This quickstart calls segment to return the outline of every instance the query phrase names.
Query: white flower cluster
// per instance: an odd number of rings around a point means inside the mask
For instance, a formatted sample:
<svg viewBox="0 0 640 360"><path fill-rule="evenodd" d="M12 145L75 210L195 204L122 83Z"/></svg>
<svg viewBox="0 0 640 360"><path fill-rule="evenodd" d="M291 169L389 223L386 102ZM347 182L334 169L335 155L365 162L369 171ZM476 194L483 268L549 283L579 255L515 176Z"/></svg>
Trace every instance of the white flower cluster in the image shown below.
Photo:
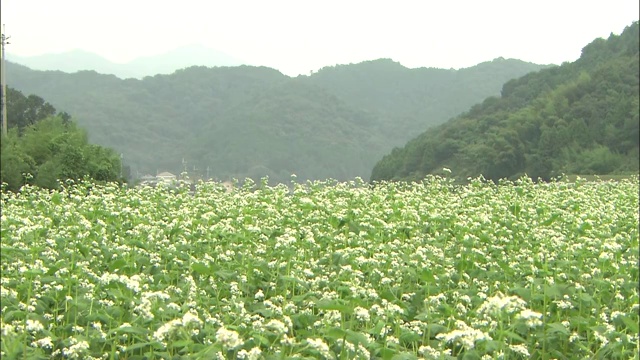
<svg viewBox="0 0 640 360"><path fill-rule="evenodd" d="M540 326L543 324L541 320L543 316L539 313L531 310L529 309L523 309L516 317L516 318L524 320L528 326L532 328Z"/></svg>
<svg viewBox="0 0 640 360"><path fill-rule="evenodd" d="M321 339L313 338L307 338L306 341L310 347L319 352L321 356L322 356L327 359L329 359L333 358L333 355L330 350L328 345Z"/></svg>
<svg viewBox="0 0 640 360"><path fill-rule="evenodd" d="M238 359L249 360L256 360L260 359L262 352L259 347L255 347L248 351L243 349L238 352L237 357Z"/></svg>
<svg viewBox="0 0 640 360"><path fill-rule="evenodd" d="M447 357L451 355L451 351L450 349L440 350L435 349L430 346L420 346L418 350L418 353L428 359L440 359L444 357Z"/></svg>
<svg viewBox="0 0 640 360"><path fill-rule="evenodd" d="M66 357L73 359L80 359L84 358L85 351L89 349L89 343L86 341L80 341L72 337L71 340L71 346L62 350L62 354Z"/></svg>
<svg viewBox="0 0 640 360"><path fill-rule="evenodd" d="M172 320L164 324L154 332L153 339L159 342L163 342L167 336L171 334L176 328L181 327L187 327L193 329L193 333L195 336L198 332L198 329L203 323L198 316L194 309L192 309L185 313L182 318Z"/></svg>
<svg viewBox="0 0 640 360"><path fill-rule="evenodd" d="M288 328L282 321L275 319L271 319L264 327L275 332L276 334L281 335L288 333Z"/></svg>
<svg viewBox="0 0 640 360"><path fill-rule="evenodd" d="M469 327L464 321L456 320L456 327L459 328L448 333L438 334L436 337L436 339L444 341L447 343L455 343L460 345L467 350L473 349L476 342L481 341L492 340L491 336L479 330Z"/></svg>
<svg viewBox="0 0 640 360"><path fill-rule="evenodd" d="M141 287L140 283L142 279L140 275L135 275L128 277L124 275L113 274L108 272L101 275L100 280L101 284L108 284L115 281L123 284L135 293L141 292Z"/></svg>
<svg viewBox="0 0 640 360"><path fill-rule="evenodd" d="M496 296L490 297L482 304L478 310L478 313L482 314L486 314L495 316L505 312L509 314L525 309L526 305L526 302L520 298L516 296L506 296L502 293L498 292Z"/></svg>
<svg viewBox="0 0 640 360"><path fill-rule="evenodd" d="M239 335L236 331L229 330L223 327L222 327L217 330L216 335L216 340L222 344L224 348L230 349L234 349L244 344Z"/></svg>
<svg viewBox="0 0 640 360"><path fill-rule="evenodd" d="M370 315L368 310L359 306L355 308L354 311L355 316L359 321L366 322L370 321Z"/></svg>
<svg viewBox="0 0 640 360"><path fill-rule="evenodd" d="M41 321L28 319L26 321L26 330L33 333L36 333L41 331L44 330L44 326L39 322Z"/></svg>

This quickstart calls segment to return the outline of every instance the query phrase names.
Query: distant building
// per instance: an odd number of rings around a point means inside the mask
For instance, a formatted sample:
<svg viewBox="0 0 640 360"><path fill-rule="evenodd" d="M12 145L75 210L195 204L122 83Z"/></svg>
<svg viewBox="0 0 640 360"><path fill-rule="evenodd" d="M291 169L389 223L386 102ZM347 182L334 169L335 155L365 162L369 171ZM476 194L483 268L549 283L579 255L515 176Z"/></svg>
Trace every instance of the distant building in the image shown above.
<svg viewBox="0 0 640 360"><path fill-rule="evenodd" d="M156 175L156 182L172 183L176 182L177 179L176 175L173 174L168 172L162 172Z"/></svg>

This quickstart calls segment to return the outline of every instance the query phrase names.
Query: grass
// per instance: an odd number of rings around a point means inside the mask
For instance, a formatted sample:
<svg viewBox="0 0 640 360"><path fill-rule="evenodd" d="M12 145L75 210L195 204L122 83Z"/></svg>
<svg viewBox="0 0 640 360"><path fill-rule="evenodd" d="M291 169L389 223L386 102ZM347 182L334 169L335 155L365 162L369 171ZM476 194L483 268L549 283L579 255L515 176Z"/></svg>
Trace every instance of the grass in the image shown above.
<svg viewBox="0 0 640 360"><path fill-rule="evenodd" d="M112 185L100 186L85 182L52 192L25 186L18 194L2 192L2 320L2 357L8 359L76 358L81 359L418 359L589 359L638 359L638 178L616 182L534 183L526 179L497 185L476 180L465 186L454 185L450 180L432 176L420 184L388 183L372 188L359 181L345 183L321 182L255 189L251 182L229 194L221 184L201 184L192 196L187 189L142 188L126 189Z"/></svg>

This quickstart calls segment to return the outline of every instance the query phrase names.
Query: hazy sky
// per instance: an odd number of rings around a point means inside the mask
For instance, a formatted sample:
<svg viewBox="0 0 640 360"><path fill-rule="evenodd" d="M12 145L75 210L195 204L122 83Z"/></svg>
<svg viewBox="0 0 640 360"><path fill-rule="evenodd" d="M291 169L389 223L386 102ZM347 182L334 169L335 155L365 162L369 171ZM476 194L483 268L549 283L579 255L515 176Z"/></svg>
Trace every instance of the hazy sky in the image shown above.
<svg viewBox="0 0 640 360"><path fill-rule="evenodd" d="M212 0L109 0L1 0L1 19L11 39L6 51L18 55L35 55L81 49L96 53L114 62L127 62L137 57L162 53L183 45L200 44L222 51L252 64L270 66L292 76L329 65L357 62L385 57L393 59L408 67L462 68L499 57L514 58L544 64L577 60L583 47L597 37L608 37L611 32L618 34L639 17L639 0L604 0L600 1L550 0L521 1L517 0L422 1L330 0L319 1L239 0L216 1Z"/></svg>

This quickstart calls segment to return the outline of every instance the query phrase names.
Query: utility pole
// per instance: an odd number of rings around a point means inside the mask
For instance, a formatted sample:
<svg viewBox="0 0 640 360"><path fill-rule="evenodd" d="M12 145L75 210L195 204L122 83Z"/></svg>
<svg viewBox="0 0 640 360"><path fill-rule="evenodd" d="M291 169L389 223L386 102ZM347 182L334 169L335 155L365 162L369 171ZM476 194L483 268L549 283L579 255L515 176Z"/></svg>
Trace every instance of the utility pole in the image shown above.
<svg viewBox="0 0 640 360"><path fill-rule="evenodd" d="M2 90L1 88L2 98L2 136L6 136L8 127L7 122L7 115L6 84L5 57L5 44L11 44L7 41L10 37L6 37L5 32L5 26L3 23L3 28L1 36L1 48L2 50L0 75L1 77L1 82Z"/></svg>
<svg viewBox="0 0 640 360"><path fill-rule="evenodd" d="M120 155L120 179L124 178L123 177L123 167L124 155L122 152Z"/></svg>

